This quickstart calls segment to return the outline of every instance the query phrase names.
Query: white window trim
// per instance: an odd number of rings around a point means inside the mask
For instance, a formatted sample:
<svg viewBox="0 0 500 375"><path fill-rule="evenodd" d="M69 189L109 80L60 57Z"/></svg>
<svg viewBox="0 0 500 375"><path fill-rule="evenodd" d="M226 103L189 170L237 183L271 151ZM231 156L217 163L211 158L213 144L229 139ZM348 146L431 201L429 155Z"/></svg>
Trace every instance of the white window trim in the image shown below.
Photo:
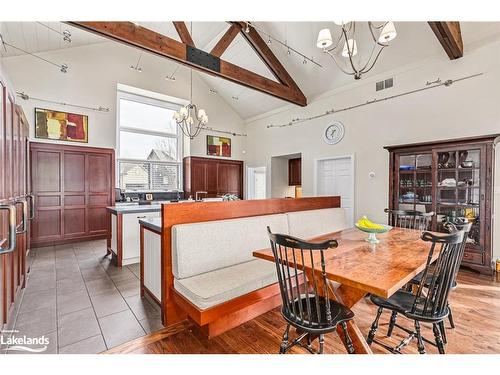
<svg viewBox="0 0 500 375"><path fill-rule="evenodd" d="M138 89L129 86L118 84L116 114L116 144L117 162L115 168L115 175L116 177L115 186L120 187L120 162L142 162L177 166L179 171L178 178L179 190L183 191L183 170L182 166L183 160L183 151L184 141L182 132L177 128L177 134L156 131L144 130L122 126L120 124L120 100L123 99L165 108L173 110L177 110L185 104L185 100L172 97L160 94L155 95L157 98L140 95L143 93L157 94L146 90ZM178 162L164 161L150 161L141 159L125 158L120 158L120 134L121 130L132 133L143 134L177 139L177 150ZM157 190L135 191L129 192L140 193ZM167 99L171 100L169 101L158 99L158 98Z"/></svg>

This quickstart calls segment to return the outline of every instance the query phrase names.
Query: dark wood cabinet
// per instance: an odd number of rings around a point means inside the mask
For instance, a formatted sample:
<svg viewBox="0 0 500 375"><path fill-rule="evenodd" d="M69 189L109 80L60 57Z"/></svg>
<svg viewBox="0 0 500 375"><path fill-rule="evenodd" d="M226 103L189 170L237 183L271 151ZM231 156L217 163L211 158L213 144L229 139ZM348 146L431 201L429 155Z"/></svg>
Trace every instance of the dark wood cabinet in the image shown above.
<svg viewBox="0 0 500 375"><path fill-rule="evenodd" d="M492 256L492 213L493 191L494 145L498 135L409 145L385 147L390 151L390 186L389 207L393 209L416 210L435 213L432 224L431 231L445 231L443 224L458 218L472 222L472 228L469 234L462 265L486 274L493 273Z"/></svg>
<svg viewBox="0 0 500 375"><path fill-rule="evenodd" d="M301 158L295 158L293 159L289 159L288 164L288 174L289 186L301 186Z"/></svg>
<svg viewBox="0 0 500 375"><path fill-rule="evenodd" d="M207 197L218 197L227 194L234 194L243 199L243 161L211 158L195 157L187 157L183 160L184 194L187 199L190 195L194 198L197 191L207 191Z"/></svg>
<svg viewBox="0 0 500 375"><path fill-rule="evenodd" d="M23 209L23 202L27 202L29 187L27 180L27 164L28 124L21 108L15 104L15 93L10 90L0 75L0 206L7 208L11 207L16 212L11 223L7 209L0 209L0 245L2 249L0 253L0 329L12 329L14 304L21 290L25 285L25 277L28 270L26 264L27 254L29 247L29 242L27 238L30 228L29 218ZM17 233L15 237L15 245L12 249L9 237L9 224L12 224Z"/></svg>
<svg viewBox="0 0 500 375"><path fill-rule="evenodd" d="M90 239L103 238L107 236L109 229L106 207L112 205L114 201L114 150L107 149L44 143L31 143L31 173L33 193L36 201L36 213L31 238L33 245L38 246L53 244L59 244L71 241Z"/></svg>

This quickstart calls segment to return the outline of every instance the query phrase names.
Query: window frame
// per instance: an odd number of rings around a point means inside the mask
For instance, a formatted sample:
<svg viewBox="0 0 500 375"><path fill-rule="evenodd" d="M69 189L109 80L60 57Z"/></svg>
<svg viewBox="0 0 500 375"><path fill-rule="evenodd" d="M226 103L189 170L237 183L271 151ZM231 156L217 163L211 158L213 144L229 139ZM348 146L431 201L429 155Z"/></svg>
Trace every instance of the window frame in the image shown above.
<svg viewBox="0 0 500 375"><path fill-rule="evenodd" d="M165 132L138 129L125 126L121 126L120 109L121 100L133 101L138 103L150 105L168 109L176 111L182 107L182 99L177 103L173 101L167 101L149 97L117 89L117 105L116 120L117 124L116 139L116 151L117 155L116 172L116 186L121 187L120 174L120 166L121 162L141 163L149 164L148 184L149 188L145 190L125 190L123 191L133 193L156 192L166 192L174 190L154 190L152 184L152 164L159 164L176 166L178 170L178 186L176 190L183 191L183 170L182 166L183 160L183 145L184 141L182 132L176 126L176 134ZM177 162L167 161L154 161L145 159L127 158L121 158L120 147L120 136L122 131L129 133L141 134L145 135L158 136L177 140Z"/></svg>

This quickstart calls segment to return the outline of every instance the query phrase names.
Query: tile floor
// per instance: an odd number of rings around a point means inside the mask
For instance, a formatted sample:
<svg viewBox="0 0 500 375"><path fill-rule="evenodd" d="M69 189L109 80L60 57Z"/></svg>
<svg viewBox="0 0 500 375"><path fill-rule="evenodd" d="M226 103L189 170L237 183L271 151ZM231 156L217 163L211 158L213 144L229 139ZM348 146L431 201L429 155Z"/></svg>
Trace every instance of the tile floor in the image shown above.
<svg viewBox="0 0 500 375"><path fill-rule="evenodd" d="M49 349L45 353L98 353L162 328L159 306L150 300L140 298L139 273L139 263L118 269L106 256L106 241L102 240L32 249L33 260L26 288L21 303L15 325L16 336L36 337L44 335L50 339Z"/></svg>

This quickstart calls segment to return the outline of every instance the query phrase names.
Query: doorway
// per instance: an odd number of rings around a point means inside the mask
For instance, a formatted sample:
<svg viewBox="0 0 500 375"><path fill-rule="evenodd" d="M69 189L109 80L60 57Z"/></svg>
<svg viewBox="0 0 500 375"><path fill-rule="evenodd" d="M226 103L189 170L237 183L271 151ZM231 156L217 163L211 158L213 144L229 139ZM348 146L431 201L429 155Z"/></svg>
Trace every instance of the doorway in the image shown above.
<svg viewBox="0 0 500 375"><path fill-rule="evenodd" d="M337 195L341 197L341 207L346 209L348 222L352 225L354 224L354 155L325 158L315 160L314 183L315 196L333 196Z"/></svg>
<svg viewBox="0 0 500 375"><path fill-rule="evenodd" d="M266 199L266 179L267 167L247 167L247 199Z"/></svg>

